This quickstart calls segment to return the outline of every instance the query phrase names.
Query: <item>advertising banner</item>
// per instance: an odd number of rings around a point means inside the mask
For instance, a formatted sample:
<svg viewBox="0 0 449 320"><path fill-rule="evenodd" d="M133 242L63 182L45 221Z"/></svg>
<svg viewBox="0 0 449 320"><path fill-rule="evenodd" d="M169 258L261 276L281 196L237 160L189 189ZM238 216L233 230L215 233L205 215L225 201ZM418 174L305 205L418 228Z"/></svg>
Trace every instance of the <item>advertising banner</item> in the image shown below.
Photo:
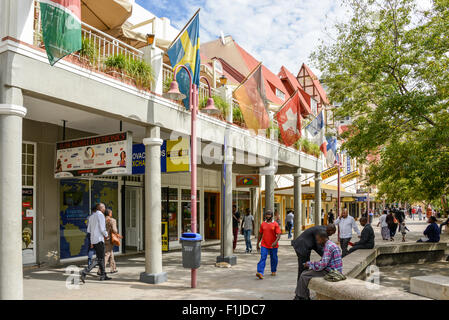
<svg viewBox="0 0 449 320"><path fill-rule="evenodd" d="M89 137L81 139L58 142L56 145L55 178L90 177L96 176L119 175L130 175L132 172L132 160L130 155L132 154L132 134L128 131L109 135Z"/></svg>
<svg viewBox="0 0 449 320"><path fill-rule="evenodd" d="M161 146L161 173L184 172L190 172L190 143L189 139L184 138L177 140L164 140ZM134 144L132 147L132 174L145 174L145 146L142 144Z"/></svg>
<svg viewBox="0 0 449 320"><path fill-rule="evenodd" d="M347 157L347 171L345 172L350 173L351 171L351 158L348 154Z"/></svg>
<svg viewBox="0 0 449 320"><path fill-rule="evenodd" d="M169 250L169 234L168 221L162 221L161 224L161 228L162 246L162 251L164 252L168 252Z"/></svg>
<svg viewBox="0 0 449 320"><path fill-rule="evenodd" d="M239 187L258 187L260 184L260 180L259 175L237 175L236 178L236 186Z"/></svg>

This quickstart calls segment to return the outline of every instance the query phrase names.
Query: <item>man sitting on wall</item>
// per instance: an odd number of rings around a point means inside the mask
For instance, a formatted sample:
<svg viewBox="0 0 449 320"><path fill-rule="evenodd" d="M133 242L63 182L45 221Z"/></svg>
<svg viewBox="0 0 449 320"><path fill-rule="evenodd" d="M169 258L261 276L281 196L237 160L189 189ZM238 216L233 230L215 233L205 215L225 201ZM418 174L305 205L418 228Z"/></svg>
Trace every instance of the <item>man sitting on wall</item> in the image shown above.
<svg viewBox="0 0 449 320"><path fill-rule="evenodd" d="M368 223L368 219L365 217L361 217L360 222L361 226L364 227L361 233L361 237L360 241L356 242L352 248L348 251L348 255L349 254L359 249L370 249L374 248L374 241L375 235L372 227L370 223Z"/></svg>
<svg viewBox="0 0 449 320"><path fill-rule="evenodd" d="M310 280L314 277L324 277L328 273L335 270L342 274L342 254L340 249L334 242L330 241L327 232L324 230L319 230L316 236L316 240L319 245L324 247L323 255L321 260L317 262L313 262L309 261L304 264L305 271L301 274L298 287L297 288L295 300L310 300L310 293L308 287Z"/></svg>

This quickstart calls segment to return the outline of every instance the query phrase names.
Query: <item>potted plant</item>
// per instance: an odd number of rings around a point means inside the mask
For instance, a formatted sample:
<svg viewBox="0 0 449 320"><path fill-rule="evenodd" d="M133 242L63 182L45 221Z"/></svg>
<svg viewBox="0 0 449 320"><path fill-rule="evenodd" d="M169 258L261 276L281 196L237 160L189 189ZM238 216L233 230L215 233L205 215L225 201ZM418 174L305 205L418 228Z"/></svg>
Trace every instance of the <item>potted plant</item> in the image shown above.
<svg viewBox="0 0 449 320"><path fill-rule="evenodd" d="M214 103L215 107L221 111L221 114L219 116L220 119L224 120L225 115L229 112L229 104L221 97L217 95L213 95L212 98L214 101ZM208 97L204 97L201 101L199 105L199 108L200 110L205 107L208 99Z"/></svg>
<svg viewBox="0 0 449 320"><path fill-rule="evenodd" d="M124 74L126 68L127 60L126 56L122 54L116 54L111 56L110 56L106 59L104 63L106 67L106 73L111 75L115 77L123 78L123 72Z"/></svg>
<svg viewBox="0 0 449 320"><path fill-rule="evenodd" d="M82 47L80 51L79 52L80 62L86 63L89 67L93 67L97 65L99 56L99 52L97 47L95 43L89 39L84 37L82 39Z"/></svg>

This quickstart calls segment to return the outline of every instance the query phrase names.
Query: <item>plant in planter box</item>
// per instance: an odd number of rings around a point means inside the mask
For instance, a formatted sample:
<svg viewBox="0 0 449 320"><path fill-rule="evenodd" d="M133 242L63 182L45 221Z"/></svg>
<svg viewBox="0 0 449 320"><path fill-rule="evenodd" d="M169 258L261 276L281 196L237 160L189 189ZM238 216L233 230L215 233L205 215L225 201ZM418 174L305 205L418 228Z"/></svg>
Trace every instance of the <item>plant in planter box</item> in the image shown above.
<svg viewBox="0 0 449 320"><path fill-rule="evenodd" d="M239 106L235 105L233 108L233 122L241 125L245 122L244 121L243 115Z"/></svg>
<svg viewBox="0 0 449 320"><path fill-rule="evenodd" d="M89 65L93 66L97 64L99 56L99 51L95 43L89 39L83 37L82 40L82 47L80 51L79 52L80 58L82 58L86 59L89 64Z"/></svg>
<svg viewBox="0 0 449 320"><path fill-rule="evenodd" d="M135 80L137 86L142 88L146 88L150 89L151 85L154 81L154 73L152 67L144 61L140 60L128 59L125 68L128 75Z"/></svg>
<svg viewBox="0 0 449 320"><path fill-rule="evenodd" d="M225 117L229 110L229 105L222 97L215 95L213 95L212 98L214 101L215 107L221 111L221 116L224 117ZM200 102L199 107L200 110L205 107L208 99L208 97L204 97Z"/></svg>
<svg viewBox="0 0 449 320"><path fill-rule="evenodd" d="M320 154L321 151L319 146L317 144L313 143L311 143L311 155L315 156L315 157L319 158Z"/></svg>
<svg viewBox="0 0 449 320"><path fill-rule="evenodd" d="M169 91L171 82L173 81L173 76L170 76L163 80L163 92L165 93Z"/></svg>

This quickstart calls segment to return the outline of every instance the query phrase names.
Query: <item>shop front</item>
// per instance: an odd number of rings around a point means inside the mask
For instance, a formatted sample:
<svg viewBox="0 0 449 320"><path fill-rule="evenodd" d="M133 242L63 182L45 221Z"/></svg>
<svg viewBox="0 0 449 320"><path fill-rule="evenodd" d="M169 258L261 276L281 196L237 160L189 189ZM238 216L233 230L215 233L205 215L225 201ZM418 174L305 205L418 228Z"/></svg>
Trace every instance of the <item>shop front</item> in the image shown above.
<svg viewBox="0 0 449 320"><path fill-rule="evenodd" d="M24 142L22 144L22 214L22 254L23 264L32 264L36 263L36 218L36 180L35 176L36 168L36 144L31 142Z"/></svg>

